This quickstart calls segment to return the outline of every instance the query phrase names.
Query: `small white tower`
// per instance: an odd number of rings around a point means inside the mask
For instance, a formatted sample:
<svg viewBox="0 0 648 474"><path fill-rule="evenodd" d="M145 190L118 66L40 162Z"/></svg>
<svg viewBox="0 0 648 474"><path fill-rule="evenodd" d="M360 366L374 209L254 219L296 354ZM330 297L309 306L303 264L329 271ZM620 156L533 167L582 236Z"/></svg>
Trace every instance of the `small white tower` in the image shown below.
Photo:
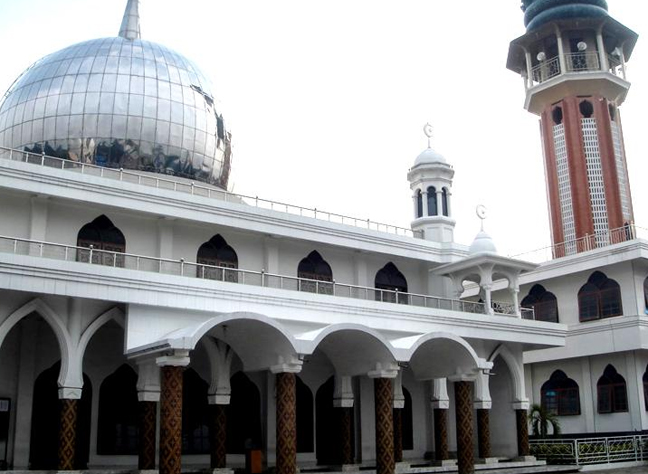
<svg viewBox="0 0 648 474"><path fill-rule="evenodd" d="M414 218L411 225L414 232L420 232L425 240L440 242L444 243L453 242L454 227L456 222L452 217L451 199L452 195L452 181L454 174L453 168L441 154L432 149L431 142L433 127L428 123L423 130L428 139L428 147L417 157L413 166L408 173L408 181L413 192Z"/></svg>

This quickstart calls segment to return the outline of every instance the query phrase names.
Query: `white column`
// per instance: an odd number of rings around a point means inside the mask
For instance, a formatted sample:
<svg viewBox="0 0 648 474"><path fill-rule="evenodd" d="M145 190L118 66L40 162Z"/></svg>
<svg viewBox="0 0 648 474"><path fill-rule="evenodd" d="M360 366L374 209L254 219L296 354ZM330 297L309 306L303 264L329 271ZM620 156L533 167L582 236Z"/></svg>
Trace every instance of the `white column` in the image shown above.
<svg viewBox="0 0 648 474"><path fill-rule="evenodd" d="M442 200L443 194L442 189L436 191L437 197L436 201L437 209L437 216L443 216L443 209Z"/></svg>
<svg viewBox="0 0 648 474"><path fill-rule="evenodd" d="M521 311L519 301L519 287L515 287L509 288L513 302L515 313L518 317L519 318L521 318Z"/></svg>
<svg viewBox="0 0 648 474"><path fill-rule="evenodd" d="M600 69L603 71L609 71L609 66L606 52L602 34L602 27L598 29L596 37L597 41L597 47L599 55Z"/></svg>
<svg viewBox="0 0 648 474"><path fill-rule="evenodd" d="M418 197L416 192L412 197L413 198L413 202L414 218L415 219L419 217L418 214Z"/></svg>
<svg viewBox="0 0 648 474"><path fill-rule="evenodd" d="M423 212L423 216L426 217L429 215L428 208L428 193L429 192L426 191L422 192L422 202Z"/></svg>
<svg viewBox="0 0 648 474"><path fill-rule="evenodd" d="M527 75L526 88L528 89L532 87L533 87L533 78L532 59L531 55L529 51L525 49L525 55L526 67Z"/></svg>
<svg viewBox="0 0 648 474"><path fill-rule="evenodd" d="M560 30L556 26L556 35L558 50L559 60L561 72L563 74L567 72L566 61L563 44L562 38Z"/></svg>
<svg viewBox="0 0 648 474"><path fill-rule="evenodd" d="M448 188L446 197L447 201L447 211L448 217L452 217L451 202L451 198L452 194Z"/></svg>
<svg viewBox="0 0 648 474"><path fill-rule="evenodd" d="M164 217L158 220L158 252L159 258L173 259L174 221L176 219Z"/></svg>
<svg viewBox="0 0 648 474"><path fill-rule="evenodd" d="M481 286L484 291L484 297L486 308L486 313L489 314L494 314L494 311L492 307L491 293L492 289L492 285L490 284L483 284L485 285L481 285Z"/></svg>

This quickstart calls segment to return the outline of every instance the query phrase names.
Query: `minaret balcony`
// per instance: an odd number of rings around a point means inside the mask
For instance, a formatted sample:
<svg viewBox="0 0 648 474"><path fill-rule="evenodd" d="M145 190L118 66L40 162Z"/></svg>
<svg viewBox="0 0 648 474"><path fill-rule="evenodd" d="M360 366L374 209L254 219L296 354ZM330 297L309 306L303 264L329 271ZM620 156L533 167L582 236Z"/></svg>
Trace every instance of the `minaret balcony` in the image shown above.
<svg viewBox="0 0 648 474"><path fill-rule="evenodd" d="M611 55L607 55L607 64L602 65L598 52L578 52L563 54L563 62L559 55L543 61L531 68L531 80L526 83L528 89L548 81L563 74L601 72L608 72L614 75L625 79L625 70L621 60L617 57Z"/></svg>

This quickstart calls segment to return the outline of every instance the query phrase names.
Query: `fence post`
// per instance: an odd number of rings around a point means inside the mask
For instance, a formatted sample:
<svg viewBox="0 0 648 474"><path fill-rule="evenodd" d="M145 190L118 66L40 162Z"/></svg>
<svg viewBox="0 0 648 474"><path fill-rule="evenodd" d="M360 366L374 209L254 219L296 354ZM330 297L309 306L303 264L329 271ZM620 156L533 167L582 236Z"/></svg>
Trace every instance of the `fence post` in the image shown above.
<svg viewBox="0 0 648 474"><path fill-rule="evenodd" d="M574 449L576 465L578 466L580 465L579 458L579 451L578 440L573 440L574 445Z"/></svg>
<svg viewBox="0 0 648 474"><path fill-rule="evenodd" d="M332 295L335 296L336 294L336 283L334 279L332 281Z"/></svg>
<svg viewBox="0 0 648 474"><path fill-rule="evenodd" d="M261 286L264 287L265 287L265 269L262 269L261 272Z"/></svg>
<svg viewBox="0 0 648 474"><path fill-rule="evenodd" d="M180 275L183 276L184 276L184 258L181 258L180 261Z"/></svg>
<svg viewBox="0 0 648 474"><path fill-rule="evenodd" d="M89 262L87 262L93 264L93 250L94 246L91 244L89 248Z"/></svg>

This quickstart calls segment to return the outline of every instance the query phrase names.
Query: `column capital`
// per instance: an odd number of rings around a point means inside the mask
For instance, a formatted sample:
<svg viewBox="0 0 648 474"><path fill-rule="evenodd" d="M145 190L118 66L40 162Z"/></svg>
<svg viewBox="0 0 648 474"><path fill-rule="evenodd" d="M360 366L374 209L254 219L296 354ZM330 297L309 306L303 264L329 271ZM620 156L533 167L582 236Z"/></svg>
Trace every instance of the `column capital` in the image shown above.
<svg viewBox="0 0 648 474"><path fill-rule="evenodd" d="M270 367L269 369L272 374L289 373L297 374L301 372L303 364L303 360L300 359L298 355L294 354L286 357L282 356L278 356L278 363Z"/></svg>
<svg viewBox="0 0 648 474"><path fill-rule="evenodd" d="M384 367L382 363L377 363L374 370L369 371L367 374L369 378L374 379L384 378L387 379L393 379L397 377L399 370L397 363L393 362L394 363L387 363Z"/></svg>
<svg viewBox="0 0 648 474"><path fill-rule="evenodd" d="M520 400L518 401L514 401L512 404L512 408L515 410L528 410L530 407L530 402L527 400Z"/></svg>
<svg viewBox="0 0 648 474"><path fill-rule="evenodd" d="M481 409L490 410L492 407L492 401L488 400L475 400L473 404L473 408L476 409Z"/></svg>
<svg viewBox="0 0 648 474"><path fill-rule="evenodd" d="M229 405L231 400L231 393L218 393L214 394L208 394L208 404L213 405Z"/></svg>
<svg viewBox="0 0 648 474"><path fill-rule="evenodd" d="M190 363L189 352L188 350L174 350L169 353L155 359L156 364L160 367L166 367L170 366L175 367L186 367Z"/></svg>
<svg viewBox="0 0 648 474"><path fill-rule="evenodd" d="M160 400L160 392L159 390L157 391L138 391L138 395L137 393L139 403L140 402L159 402Z"/></svg>
<svg viewBox="0 0 648 474"><path fill-rule="evenodd" d="M59 387L58 392L58 398L61 399L77 400L81 398L82 394L82 387Z"/></svg>
<svg viewBox="0 0 648 474"><path fill-rule="evenodd" d="M354 395L352 385L352 380L351 376L341 375L336 374L334 380L335 382L333 398L333 406L336 408L352 408L354 405Z"/></svg>

